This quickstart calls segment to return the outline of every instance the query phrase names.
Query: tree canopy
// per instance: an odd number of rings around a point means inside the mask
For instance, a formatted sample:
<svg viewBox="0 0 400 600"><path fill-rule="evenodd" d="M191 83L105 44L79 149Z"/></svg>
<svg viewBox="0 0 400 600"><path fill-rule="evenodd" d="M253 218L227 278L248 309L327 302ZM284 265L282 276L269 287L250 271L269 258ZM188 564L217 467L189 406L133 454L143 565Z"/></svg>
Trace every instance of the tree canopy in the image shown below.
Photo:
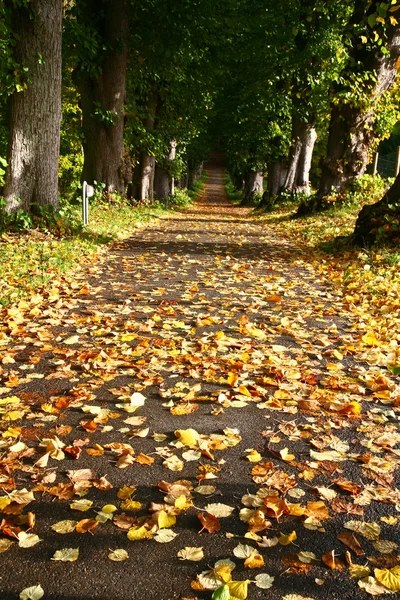
<svg viewBox="0 0 400 600"><path fill-rule="evenodd" d="M43 26L37 1L0 2L0 181L6 201L5 210L13 211L17 205L31 211L37 201L34 196L15 200L15 195L26 193L10 184L14 167L27 142L17 148L11 141L20 127L15 106L20 103L27 120L40 122L41 73L62 69L62 84L51 92L62 99L61 149L58 166L60 181L48 195L48 204L58 207L58 191L63 196L73 195L83 179L109 193L117 192L137 200L153 199L155 194L169 195L172 179L185 186L216 146L226 154L229 171L238 184L252 172L268 178L267 197L285 192L310 194L310 178L317 193L317 202L307 204L312 208L324 207L327 198L346 189L350 182L364 173L380 140L389 136L397 120L397 68L400 51L399 3L395 0L384 2L368 0L289 0L282 4L270 0L158 1L110 0L46 0L44 4L62 17L62 58L44 45ZM30 54L19 52L29 26L38 42ZM39 97L29 106L30 89Z"/></svg>

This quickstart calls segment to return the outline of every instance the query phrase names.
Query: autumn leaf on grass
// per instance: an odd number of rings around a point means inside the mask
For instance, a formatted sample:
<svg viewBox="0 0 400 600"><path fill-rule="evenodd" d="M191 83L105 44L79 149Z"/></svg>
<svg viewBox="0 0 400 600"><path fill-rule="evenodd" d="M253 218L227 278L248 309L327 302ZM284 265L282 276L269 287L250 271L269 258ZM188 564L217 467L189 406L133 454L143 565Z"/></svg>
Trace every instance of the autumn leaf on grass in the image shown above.
<svg viewBox="0 0 400 600"><path fill-rule="evenodd" d="M190 561L197 562L203 559L204 557L203 547L185 547L178 552L177 555L180 560L186 560Z"/></svg>
<svg viewBox="0 0 400 600"><path fill-rule="evenodd" d="M202 529L199 531L201 532L205 530L209 532L209 533L213 533L221 529L221 525L218 519L212 515L207 513L199 513L197 516L200 521L202 525Z"/></svg>
<svg viewBox="0 0 400 600"><path fill-rule="evenodd" d="M73 562L77 560L79 556L79 548L64 548L66 549L59 550L55 552L51 560L57 561L68 562Z"/></svg>
<svg viewBox="0 0 400 600"><path fill-rule="evenodd" d="M19 596L20 600L40 600L42 599L44 595L44 591L41 585L39 584L40 585L30 587L23 590L21 592Z"/></svg>
<svg viewBox="0 0 400 600"><path fill-rule="evenodd" d="M349 403L342 408L341 408L339 412L340 414L349 415L358 415L360 414L362 410L361 405L356 401L354 401Z"/></svg>

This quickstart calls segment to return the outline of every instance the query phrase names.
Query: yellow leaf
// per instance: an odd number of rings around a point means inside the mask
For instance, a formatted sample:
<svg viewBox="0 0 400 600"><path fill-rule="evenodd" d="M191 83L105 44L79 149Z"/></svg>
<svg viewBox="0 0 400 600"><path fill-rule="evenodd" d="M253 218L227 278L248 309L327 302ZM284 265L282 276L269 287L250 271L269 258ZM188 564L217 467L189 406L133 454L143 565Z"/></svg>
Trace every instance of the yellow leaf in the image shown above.
<svg viewBox="0 0 400 600"><path fill-rule="evenodd" d="M259 462L262 460L262 456L261 455L258 451L254 450L252 450L246 457L249 462Z"/></svg>
<svg viewBox="0 0 400 600"><path fill-rule="evenodd" d="M1 511L5 508L10 504L11 504L11 500L7 497L1 497L0 500L0 511Z"/></svg>
<svg viewBox="0 0 400 600"><path fill-rule="evenodd" d="M122 502L120 506L121 510L131 512L135 512L141 509L142 508L142 504L140 502L132 500L128 498Z"/></svg>
<svg viewBox="0 0 400 600"><path fill-rule="evenodd" d="M247 558L246 558L244 562L244 566L249 568L251 569L262 568L264 565L264 560L262 556L256 551L255 551Z"/></svg>
<svg viewBox="0 0 400 600"><path fill-rule="evenodd" d="M21 428L17 427L9 427L7 430L2 433L2 437L6 438L13 437L18 437L21 433Z"/></svg>
<svg viewBox="0 0 400 600"><path fill-rule="evenodd" d="M187 498L183 493L182 495L177 498L174 503L175 508L179 509L180 510L186 510L193 506L193 504L191 500Z"/></svg>
<svg viewBox="0 0 400 600"><path fill-rule="evenodd" d="M357 401L353 401L343 407L339 412L342 414L350 414L357 415L361 413L361 406Z"/></svg>
<svg viewBox="0 0 400 600"><path fill-rule="evenodd" d="M166 513L167 512L163 510L159 512L158 519L158 526L160 529L165 528L170 528L171 526L175 525L176 521L176 517L174 515Z"/></svg>
<svg viewBox="0 0 400 600"><path fill-rule="evenodd" d="M185 430L177 430L174 432L176 436L182 444L190 448L195 448L198 444L199 435L197 431L193 429L187 429Z"/></svg>
<svg viewBox="0 0 400 600"><path fill-rule="evenodd" d="M236 384L239 378L238 374L234 372L229 372L228 374L227 381L230 386L234 387Z"/></svg>
<svg viewBox="0 0 400 600"><path fill-rule="evenodd" d="M241 394L247 396L247 397L251 397L251 394L247 387L243 385L240 385L238 389Z"/></svg>
<svg viewBox="0 0 400 600"><path fill-rule="evenodd" d="M289 462L295 460L295 455L291 454L289 454L289 449L287 448L285 448L279 451L282 460Z"/></svg>
<svg viewBox="0 0 400 600"><path fill-rule="evenodd" d="M17 404L21 401L20 400L17 396L12 396L8 397L0 399L0 405Z"/></svg>
<svg viewBox="0 0 400 600"><path fill-rule="evenodd" d="M370 346L378 346L381 344L380 343L376 337L375 333L373 331L369 331L364 335L362 337L362 341L366 344Z"/></svg>
<svg viewBox="0 0 400 600"><path fill-rule="evenodd" d="M390 17L390 22L392 26L396 26L398 23L397 19L395 17L391 16Z"/></svg>
<svg viewBox="0 0 400 600"><path fill-rule="evenodd" d="M139 526L141 527L132 528L128 530L127 536L130 541L137 541L150 538L153 536L152 532L148 531L144 526Z"/></svg>
<svg viewBox="0 0 400 600"><path fill-rule="evenodd" d="M225 583L231 582L232 578L231 574L232 568L230 565L220 565L222 566L218 566L215 570L215 574Z"/></svg>
<svg viewBox="0 0 400 600"><path fill-rule="evenodd" d="M288 545L295 541L297 538L296 530L295 532L294 530L288 535L286 535L281 533L279 539L279 543L284 546Z"/></svg>
<svg viewBox="0 0 400 600"><path fill-rule="evenodd" d="M248 587L249 579L244 581L232 581L227 583L231 597L232 597L238 600L246 600L248 592Z"/></svg>
<svg viewBox="0 0 400 600"><path fill-rule="evenodd" d="M134 486L124 486L118 490L117 495L118 498L123 500L128 498L136 491L136 487Z"/></svg>
<svg viewBox="0 0 400 600"><path fill-rule="evenodd" d="M391 570L385 569L375 569L374 572L375 578L386 588L392 591L400 591L400 570L395 567Z"/></svg>

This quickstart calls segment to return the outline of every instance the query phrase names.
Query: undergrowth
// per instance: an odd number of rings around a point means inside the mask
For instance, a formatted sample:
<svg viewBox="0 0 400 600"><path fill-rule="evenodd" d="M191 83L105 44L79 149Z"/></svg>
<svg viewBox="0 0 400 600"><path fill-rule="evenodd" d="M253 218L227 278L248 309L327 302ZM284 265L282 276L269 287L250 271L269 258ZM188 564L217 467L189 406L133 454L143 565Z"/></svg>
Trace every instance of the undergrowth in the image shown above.
<svg viewBox="0 0 400 600"><path fill-rule="evenodd" d="M236 189L229 174L225 173L224 183L225 187L225 190L229 200L233 202L234 203L240 203L243 197L243 192L239 190Z"/></svg>
<svg viewBox="0 0 400 600"><path fill-rule="evenodd" d="M296 212L298 203L279 203L270 213L258 215L258 219L273 224L283 237L295 242L304 249L309 260L318 263L320 269L330 271L330 278L336 285L341 284L344 290L351 290L351 298L361 298L354 290L362 290L373 297L378 297L389 292L399 294L400 290L400 275L399 271L400 257L398 246L388 242L382 236L372 248L361 248L353 245L351 237L358 214L365 204L372 204L380 200L386 187L391 183L377 176L366 175L355 182L333 207L327 211L310 214L300 219L290 219Z"/></svg>

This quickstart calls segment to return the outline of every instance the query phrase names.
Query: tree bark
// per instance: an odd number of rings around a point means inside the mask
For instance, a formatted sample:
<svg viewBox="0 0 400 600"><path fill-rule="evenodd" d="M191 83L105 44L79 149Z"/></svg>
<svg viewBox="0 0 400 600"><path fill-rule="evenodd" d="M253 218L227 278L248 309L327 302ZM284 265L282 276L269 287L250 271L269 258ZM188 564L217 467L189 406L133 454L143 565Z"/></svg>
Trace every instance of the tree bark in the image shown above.
<svg viewBox="0 0 400 600"><path fill-rule="evenodd" d="M360 245L370 245L374 243L380 231L384 232L386 238L400 237L400 173L392 185L379 202L371 205L365 205L360 212L358 216L353 234L354 241Z"/></svg>
<svg viewBox="0 0 400 600"><path fill-rule="evenodd" d="M292 138L293 140L289 155L289 162L285 181L278 193L285 192L292 194L303 192L309 195L309 176L314 146L316 139L316 132L312 124L303 121L294 113L292 124ZM277 189L277 185L273 183L274 189Z"/></svg>
<svg viewBox="0 0 400 600"><path fill-rule="evenodd" d="M260 171L251 171L245 174L244 182L244 186L243 199L240 205L245 205L251 202L255 194L259 193L262 194L263 190L263 173Z"/></svg>
<svg viewBox="0 0 400 600"><path fill-rule="evenodd" d="M322 165L322 175L318 197L322 199L333 191L342 192L354 178L361 176L365 173L368 161L368 148L374 137L373 125L375 114L376 101L393 86L397 74L396 64L400 54L400 24L395 26L388 26L386 48L389 54L383 54L375 49L368 51L364 48L360 48L359 39L355 40L352 54L353 64L362 66L361 76L371 72L375 73L375 78L373 82L369 79L365 81L363 93L371 99L368 109L360 104L351 104L347 98L331 105L331 115L328 140L327 156ZM333 90L333 99L337 102L338 92L349 91L342 87ZM320 204L323 205L323 199Z"/></svg>
<svg viewBox="0 0 400 600"><path fill-rule="evenodd" d="M96 182L105 183L105 191L109 193L117 192L125 193L125 181L123 176L124 132L124 106L126 99L126 77L128 54L128 0L87 0L85 18L90 19L101 10L103 11L100 26L105 43L110 49L100 67L102 72L98 78L90 76L79 68L73 74L81 97L84 159L82 179L92 185Z"/></svg>
<svg viewBox="0 0 400 600"><path fill-rule="evenodd" d="M268 188L267 192L270 197L277 195L281 192L284 184L287 177L287 165L282 162L274 162L268 164Z"/></svg>
<svg viewBox="0 0 400 600"><path fill-rule="evenodd" d="M311 124L307 128L304 138L297 168L296 182L295 193L300 194L300 193L310 195L310 173L315 143L317 139L317 134L315 129Z"/></svg>
<svg viewBox="0 0 400 600"><path fill-rule="evenodd" d="M154 201L154 192L155 170L156 164L154 156L150 155L148 151L144 150L140 156L140 172L139 195L139 201ZM156 125L156 117L158 101L158 97L156 93L150 93L147 107L148 111L148 115L144 122L144 126L148 132L153 132Z"/></svg>
<svg viewBox="0 0 400 600"><path fill-rule="evenodd" d="M13 32L19 37L14 47L14 58L17 63L29 68L27 88L20 92L15 92L11 99L8 153L8 165L4 190L4 196L7 202L7 210L13 212L21 208L28 211L48 205L58 208L58 163L60 143L61 105L61 50L62 28L62 0L32 0L28 7L13 8Z"/></svg>

